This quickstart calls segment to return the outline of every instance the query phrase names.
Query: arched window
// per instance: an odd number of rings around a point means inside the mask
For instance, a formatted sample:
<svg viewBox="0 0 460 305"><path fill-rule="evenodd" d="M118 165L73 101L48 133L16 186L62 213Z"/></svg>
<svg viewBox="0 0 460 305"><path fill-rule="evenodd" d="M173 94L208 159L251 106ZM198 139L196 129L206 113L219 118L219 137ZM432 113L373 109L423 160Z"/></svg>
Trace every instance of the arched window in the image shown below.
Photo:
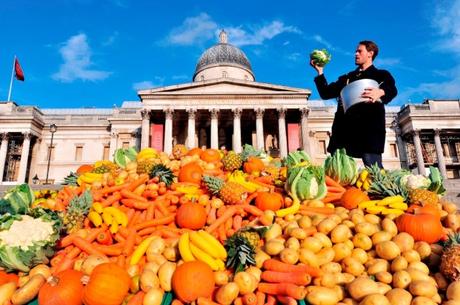
<svg viewBox="0 0 460 305"><path fill-rule="evenodd" d="M204 75L201 75L201 81L204 81L205 80Z"/></svg>
<svg viewBox="0 0 460 305"><path fill-rule="evenodd" d="M222 71L222 76L223 78L227 78L228 76L227 71Z"/></svg>

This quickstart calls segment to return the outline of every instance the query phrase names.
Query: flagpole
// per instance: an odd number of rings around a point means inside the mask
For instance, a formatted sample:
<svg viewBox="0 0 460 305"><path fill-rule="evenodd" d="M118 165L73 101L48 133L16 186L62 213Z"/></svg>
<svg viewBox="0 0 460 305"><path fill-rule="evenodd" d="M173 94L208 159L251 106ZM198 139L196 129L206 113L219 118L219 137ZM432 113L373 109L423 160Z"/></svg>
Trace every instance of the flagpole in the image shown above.
<svg viewBox="0 0 460 305"><path fill-rule="evenodd" d="M8 96L8 100L6 101L10 101L12 88L14 75L15 66L16 58L16 54L14 57L13 63L11 76L9 89Z"/></svg>

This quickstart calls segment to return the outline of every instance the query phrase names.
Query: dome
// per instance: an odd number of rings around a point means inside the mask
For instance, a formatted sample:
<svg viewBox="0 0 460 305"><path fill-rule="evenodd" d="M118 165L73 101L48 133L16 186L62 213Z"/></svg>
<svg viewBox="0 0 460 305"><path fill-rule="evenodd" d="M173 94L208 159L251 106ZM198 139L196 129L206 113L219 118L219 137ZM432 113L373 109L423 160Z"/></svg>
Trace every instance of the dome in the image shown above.
<svg viewBox="0 0 460 305"><path fill-rule="evenodd" d="M249 61L243 51L227 42L226 32L222 31L219 36L219 43L206 50L201 56L198 61L193 78L194 80L199 80L198 75L202 75L204 70L218 67L222 72L221 77L230 77L248 79L254 80L254 75ZM231 72L223 71L227 66ZM239 73L232 73L239 70ZM211 74L215 75L215 71Z"/></svg>

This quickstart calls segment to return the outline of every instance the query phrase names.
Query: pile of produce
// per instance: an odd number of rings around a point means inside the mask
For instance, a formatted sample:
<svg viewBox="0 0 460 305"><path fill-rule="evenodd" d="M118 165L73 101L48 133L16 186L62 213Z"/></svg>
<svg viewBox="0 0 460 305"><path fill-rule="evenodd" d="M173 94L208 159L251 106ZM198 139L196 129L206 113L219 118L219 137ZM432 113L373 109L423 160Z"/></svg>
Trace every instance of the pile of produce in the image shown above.
<svg viewBox="0 0 460 305"><path fill-rule="evenodd" d="M354 160L343 149L328 157L323 165L314 164L304 151L291 152L284 160L274 159L248 145L239 153L197 148L189 150L182 145L176 145L171 156L148 147L138 152L133 148L116 150L113 161L105 160L81 166L66 177L64 186L58 192L44 191L33 193L27 184L11 189L0 202L0 304L143 305L196 304L201 305L328 304L399 305L460 304L460 216L455 204L443 199L443 182L438 170L431 167L429 177L415 175L405 170L384 170L374 167L359 169Z"/></svg>

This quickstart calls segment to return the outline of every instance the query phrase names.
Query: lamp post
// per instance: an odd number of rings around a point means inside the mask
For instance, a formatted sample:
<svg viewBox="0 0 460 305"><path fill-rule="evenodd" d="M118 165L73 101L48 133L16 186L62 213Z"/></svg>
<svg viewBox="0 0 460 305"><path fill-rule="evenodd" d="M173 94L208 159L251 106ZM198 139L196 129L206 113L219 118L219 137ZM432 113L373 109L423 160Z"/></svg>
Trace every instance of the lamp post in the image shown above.
<svg viewBox="0 0 460 305"><path fill-rule="evenodd" d="M39 180L39 178L37 174L35 174L35 175L32 179L32 181L34 185L38 184Z"/></svg>
<svg viewBox="0 0 460 305"><path fill-rule="evenodd" d="M45 184L48 184L49 168L50 168L51 154L53 147L53 142L54 134L57 130L57 126L55 124L51 124L49 128L50 128L51 136L51 141L49 149L48 157L47 170L46 175Z"/></svg>

